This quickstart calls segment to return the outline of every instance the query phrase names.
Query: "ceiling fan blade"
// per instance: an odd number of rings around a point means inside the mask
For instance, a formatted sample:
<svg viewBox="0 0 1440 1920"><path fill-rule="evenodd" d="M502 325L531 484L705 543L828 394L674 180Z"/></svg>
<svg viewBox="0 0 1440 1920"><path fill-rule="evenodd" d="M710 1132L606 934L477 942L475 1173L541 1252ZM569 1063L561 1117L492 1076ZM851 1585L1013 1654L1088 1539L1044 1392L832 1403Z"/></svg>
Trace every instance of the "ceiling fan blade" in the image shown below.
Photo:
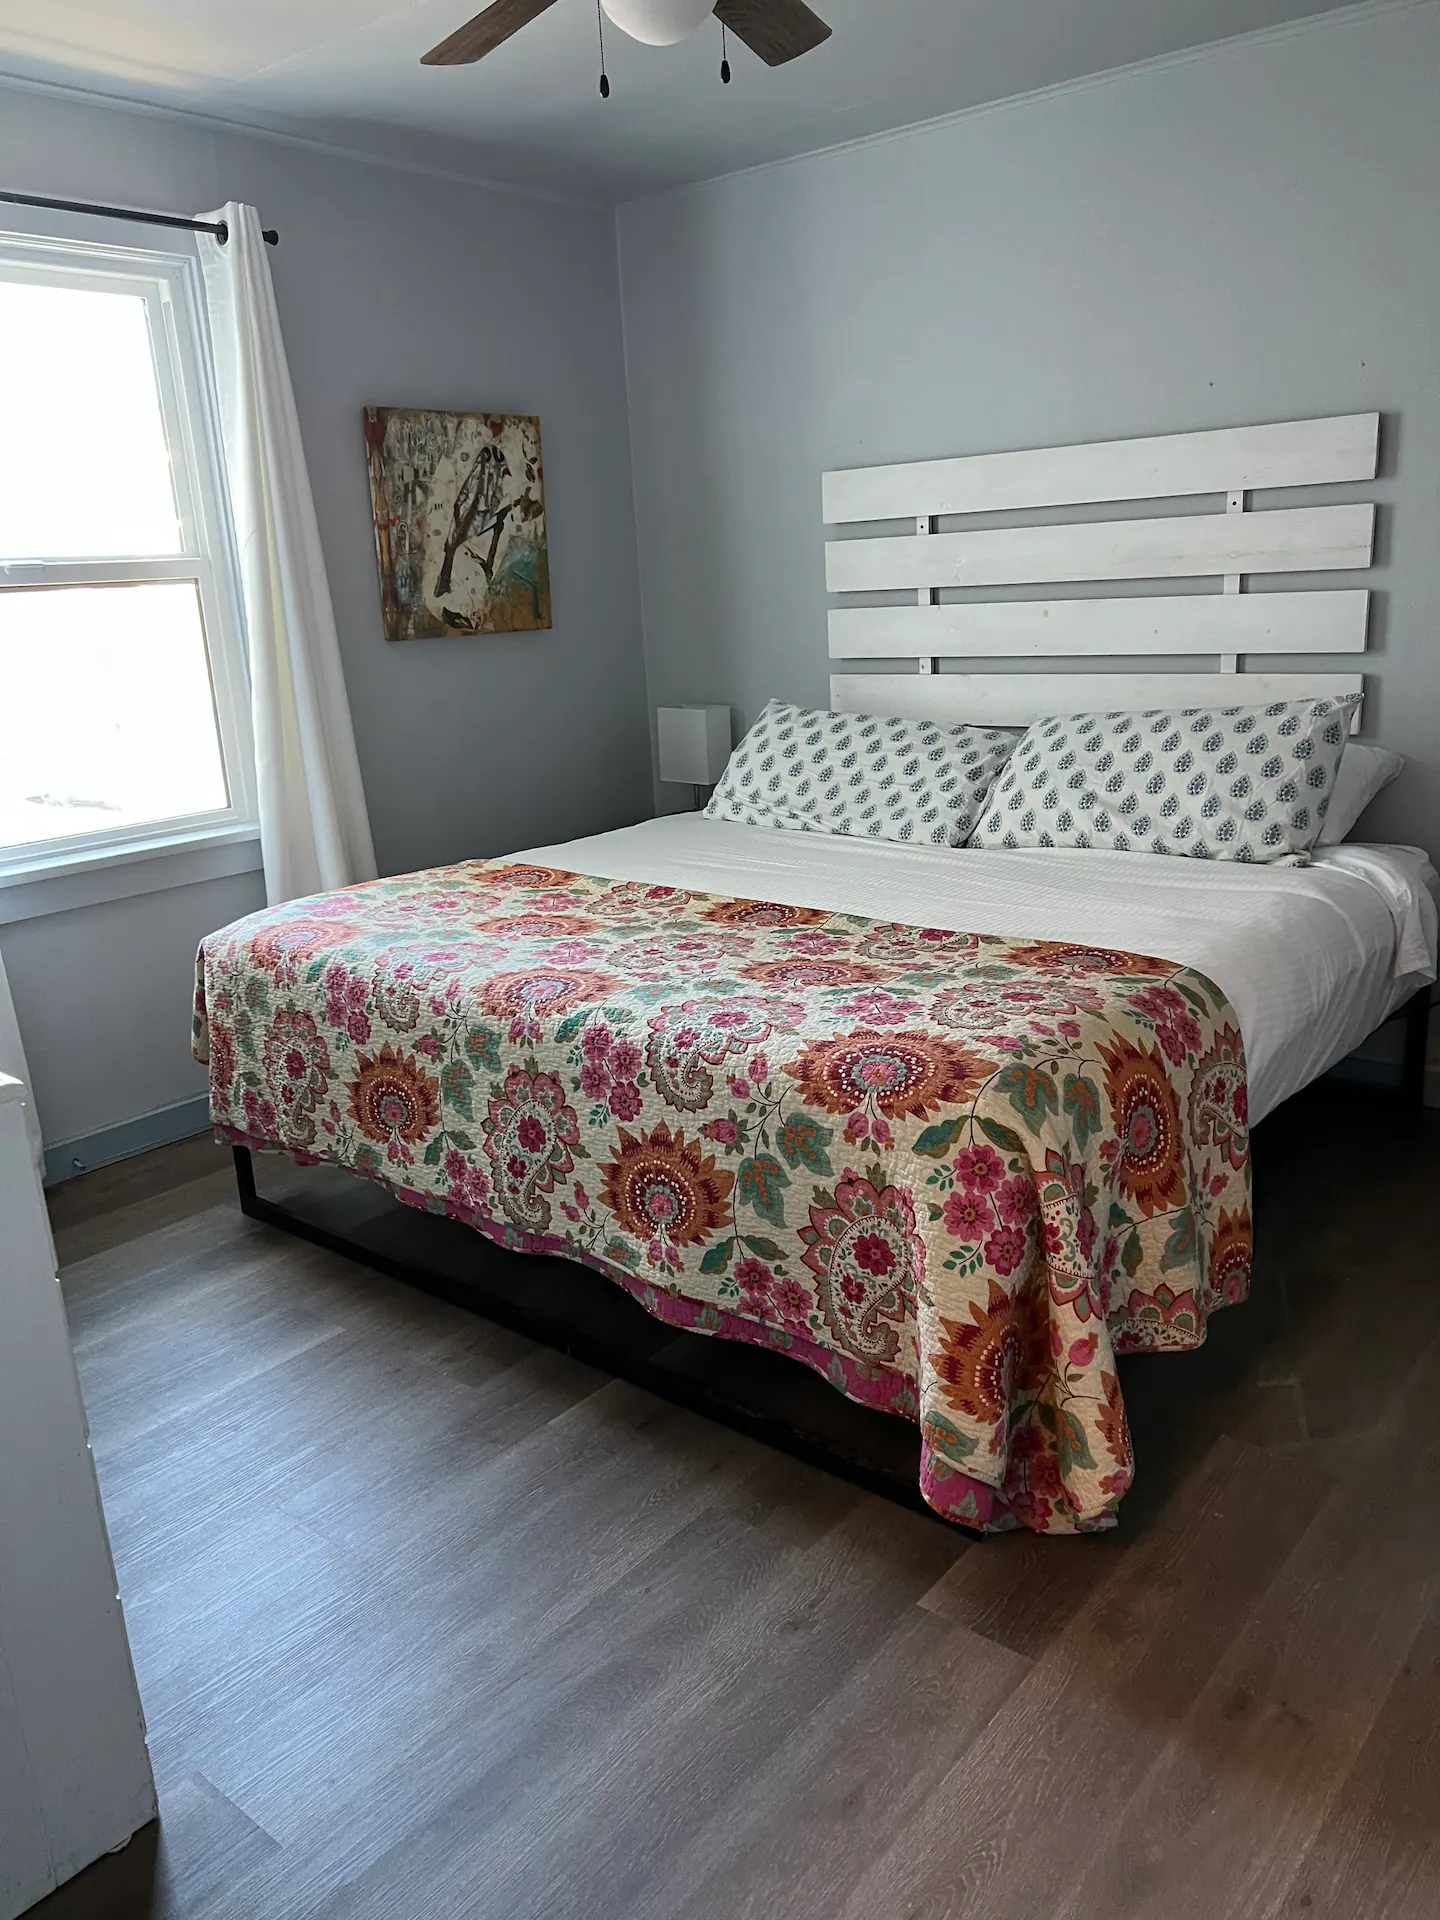
<svg viewBox="0 0 1440 1920"><path fill-rule="evenodd" d="M717 0L714 11L724 26L770 66L781 66L812 50L831 37L833 29L800 0Z"/></svg>
<svg viewBox="0 0 1440 1920"><path fill-rule="evenodd" d="M464 65L478 61L555 4L557 0L494 0L490 5L438 45L422 56L422 64L440 66Z"/></svg>

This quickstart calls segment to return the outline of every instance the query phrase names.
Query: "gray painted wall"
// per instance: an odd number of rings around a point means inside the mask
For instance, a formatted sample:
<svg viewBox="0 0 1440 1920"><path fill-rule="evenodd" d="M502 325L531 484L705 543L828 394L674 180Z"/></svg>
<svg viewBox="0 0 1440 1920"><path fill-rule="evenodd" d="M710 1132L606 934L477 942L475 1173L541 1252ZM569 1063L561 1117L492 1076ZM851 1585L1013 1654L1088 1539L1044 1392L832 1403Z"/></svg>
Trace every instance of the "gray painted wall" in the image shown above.
<svg viewBox="0 0 1440 1920"><path fill-rule="evenodd" d="M619 223L650 703L730 701L745 725L771 695L824 705L828 696L819 475L831 468L1377 408L1388 413L1374 681L1365 730L1412 757L1404 778L1366 822L1372 836L1440 846L1440 7L1429 4L1321 23L705 186L621 209Z"/></svg>
<svg viewBox="0 0 1440 1920"><path fill-rule="evenodd" d="M235 197L255 203L283 237L271 260L316 498L378 855L385 872L500 852L623 824L649 810L650 795L623 356L613 225L610 213L502 194L163 118L6 89L0 95L0 180L11 189L192 211ZM556 628L548 635L387 645L382 640L359 415L364 402L532 411L543 420ZM69 1140L196 1095L204 1083L187 1054L189 976L199 938L262 903L258 876L246 876L21 923L0 932L47 1140ZM114 230L134 243L146 230Z"/></svg>

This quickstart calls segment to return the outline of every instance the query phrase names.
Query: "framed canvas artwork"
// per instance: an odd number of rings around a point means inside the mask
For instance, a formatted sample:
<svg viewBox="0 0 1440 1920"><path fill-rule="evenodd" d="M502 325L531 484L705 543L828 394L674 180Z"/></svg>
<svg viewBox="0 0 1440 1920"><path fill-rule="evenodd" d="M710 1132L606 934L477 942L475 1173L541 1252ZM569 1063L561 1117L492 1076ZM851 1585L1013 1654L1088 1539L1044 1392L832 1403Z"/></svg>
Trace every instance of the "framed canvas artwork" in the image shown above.
<svg viewBox="0 0 1440 1920"><path fill-rule="evenodd" d="M386 640L541 631L552 626L540 424L530 416L366 407L364 423Z"/></svg>

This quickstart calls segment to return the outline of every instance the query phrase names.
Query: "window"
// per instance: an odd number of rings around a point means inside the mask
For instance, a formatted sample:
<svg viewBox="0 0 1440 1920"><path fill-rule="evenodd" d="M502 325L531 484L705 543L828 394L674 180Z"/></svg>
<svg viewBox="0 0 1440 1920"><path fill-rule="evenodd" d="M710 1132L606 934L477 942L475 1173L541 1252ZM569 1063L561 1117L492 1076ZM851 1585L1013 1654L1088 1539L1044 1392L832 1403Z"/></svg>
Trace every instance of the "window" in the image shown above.
<svg viewBox="0 0 1440 1920"><path fill-rule="evenodd" d="M0 242L0 872L7 879L47 874L114 858L255 833L254 776L236 585L217 456L217 432L200 339L197 264L181 256L29 240Z"/></svg>

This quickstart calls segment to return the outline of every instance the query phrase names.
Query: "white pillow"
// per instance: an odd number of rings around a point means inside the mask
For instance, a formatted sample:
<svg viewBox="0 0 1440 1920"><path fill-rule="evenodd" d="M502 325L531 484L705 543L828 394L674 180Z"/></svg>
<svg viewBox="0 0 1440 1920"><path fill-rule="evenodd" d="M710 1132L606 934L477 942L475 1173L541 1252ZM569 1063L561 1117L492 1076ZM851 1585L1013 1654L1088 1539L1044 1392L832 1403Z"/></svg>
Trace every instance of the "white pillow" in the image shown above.
<svg viewBox="0 0 1440 1920"><path fill-rule="evenodd" d="M1086 847L1249 862L1305 864L1324 822L1358 696L1251 707L1093 714L1048 719L1031 728L1017 750L970 845L977 848Z"/></svg>
<svg viewBox="0 0 1440 1920"><path fill-rule="evenodd" d="M1405 763L1403 757L1388 750L1351 740L1346 744L1323 828L1317 841L1316 846L1335 846L1346 840L1371 802L1398 777Z"/></svg>
<svg viewBox="0 0 1440 1920"><path fill-rule="evenodd" d="M705 816L749 825L940 846L962 845L983 811L996 780L1017 747L1016 738L997 730L804 709L772 700L735 750Z"/></svg>

